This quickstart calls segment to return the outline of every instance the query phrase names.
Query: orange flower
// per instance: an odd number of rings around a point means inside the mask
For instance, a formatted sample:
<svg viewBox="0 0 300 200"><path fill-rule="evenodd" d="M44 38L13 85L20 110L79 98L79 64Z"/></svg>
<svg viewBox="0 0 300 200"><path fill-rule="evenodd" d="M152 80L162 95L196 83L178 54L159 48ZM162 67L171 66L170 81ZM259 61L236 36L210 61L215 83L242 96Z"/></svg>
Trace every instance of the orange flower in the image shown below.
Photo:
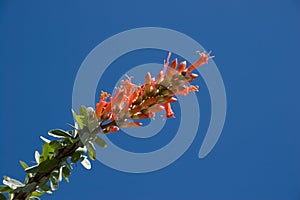
<svg viewBox="0 0 300 200"><path fill-rule="evenodd" d="M186 61L182 61L184 62L181 62L177 70L177 71L181 73L182 72L185 70L186 66Z"/></svg>
<svg viewBox="0 0 300 200"><path fill-rule="evenodd" d="M166 117L168 118L173 117L174 119L175 115L174 117L174 112L172 111L171 104L169 103L168 103L164 104L164 105L166 112Z"/></svg>
<svg viewBox="0 0 300 200"><path fill-rule="evenodd" d="M107 97L111 96L107 93L102 91L101 96L100 94L100 99L99 103L96 104L96 109L95 113L98 120L99 118L100 120L103 110L107 103L106 101Z"/></svg>
<svg viewBox="0 0 300 200"><path fill-rule="evenodd" d="M178 61L176 60L178 59L174 59L170 65L169 69L168 70L166 75L166 79L170 78L171 77L175 74Z"/></svg>
<svg viewBox="0 0 300 200"><path fill-rule="evenodd" d="M169 67L169 61L172 53L169 53L167 58L164 62L164 68L158 75L156 79L152 77L150 73L148 72L145 77L145 84L138 86L132 83L130 77L126 80L121 81L121 85L117 88L115 93L108 103L106 100L109 95L105 92L101 92L99 103L96 104L96 109L95 113L100 125L103 129L104 134L118 131L120 127L138 127L142 125L140 122L128 121L129 120L152 118L154 118L155 114L165 109L166 114L166 118L175 117L174 113L171 107L171 103L178 101L174 96L177 95L186 95L189 93L198 91L199 86L187 85L199 76L191 72L198 67L204 64L207 64L209 59L214 57L210 55L210 51L208 54L199 52L200 58L189 67L186 69L186 61L181 62L177 68L178 60L174 58Z"/></svg>
<svg viewBox="0 0 300 200"><path fill-rule="evenodd" d="M209 59L214 58L214 56L210 56L211 52L211 51L208 53L207 54L203 52L197 51L197 52L200 56L200 58L191 65L187 70L188 73L192 72L195 69L203 65L203 64L207 64Z"/></svg>
<svg viewBox="0 0 300 200"><path fill-rule="evenodd" d="M160 84L164 79L164 72L162 71L161 70L157 77L156 84Z"/></svg>

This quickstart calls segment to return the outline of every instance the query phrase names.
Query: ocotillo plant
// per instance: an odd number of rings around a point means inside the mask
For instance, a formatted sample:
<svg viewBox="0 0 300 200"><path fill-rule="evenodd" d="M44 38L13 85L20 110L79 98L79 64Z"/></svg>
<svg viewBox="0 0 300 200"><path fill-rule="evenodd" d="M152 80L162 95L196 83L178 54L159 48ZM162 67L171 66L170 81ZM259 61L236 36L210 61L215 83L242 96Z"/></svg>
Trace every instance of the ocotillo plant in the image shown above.
<svg viewBox="0 0 300 200"><path fill-rule="evenodd" d="M68 182L74 164L80 162L85 168L90 169L91 165L88 156L92 160L96 160L96 155L95 144L103 148L106 148L106 142L98 135L118 132L119 128L128 127L134 128L142 125L137 119L153 118L157 112L165 110L165 118L175 117L170 104L176 101L175 95L187 95L188 93L198 91L198 86L194 85L189 85L198 75L191 72L202 64L207 64L209 59L213 57L208 53L199 53L200 58L187 68L185 60L178 65L176 58L169 65L170 53L164 63L164 69L160 72L156 78L152 78L150 73L146 73L145 83L139 86L132 83L130 76L127 80L123 80L112 97L106 92L101 92L99 103L97 103L95 108L82 106L79 109L77 114L72 110L73 115L76 122L74 126L70 125L72 128L66 131L59 129L50 130L48 134L56 139L49 140L42 136L40 137L44 142L41 153L36 150L35 155L36 164L29 167L25 162L20 161L21 166L24 168L26 175L24 182L5 176L3 182L4 186L0 186L0 200L4 199L17 200L34 200L47 193L49 194L58 189L59 184L63 178Z"/></svg>

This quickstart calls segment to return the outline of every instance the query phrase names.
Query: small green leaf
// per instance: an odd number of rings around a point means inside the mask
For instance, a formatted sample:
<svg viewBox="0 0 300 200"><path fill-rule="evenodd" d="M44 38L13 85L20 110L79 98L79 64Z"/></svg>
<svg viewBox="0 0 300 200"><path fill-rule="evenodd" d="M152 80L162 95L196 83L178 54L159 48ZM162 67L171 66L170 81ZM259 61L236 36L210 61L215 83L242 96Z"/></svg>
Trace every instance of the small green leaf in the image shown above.
<svg viewBox="0 0 300 200"><path fill-rule="evenodd" d="M62 174L64 178L66 181L66 182L70 182L69 181L68 175L69 177L71 173L68 167L66 166L65 165L62 169Z"/></svg>
<svg viewBox="0 0 300 200"><path fill-rule="evenodd" d="M31 196L30 198L29 196L29 200L40 200L40 198L35 196Z"/></svg>
<svg viewBox="0 0 300 200"><path fill-rule="evenodd" d="M50 130L48 133L49 135L54 137L61 138L66 138L71 137L72 139L72 135L71 135L67 132L60 129L55 129L57 130Z"/></svg>
<svg viewBox="0 0 300 200"><path fill-rule="evenodd" d="M71 160L73 163L74 163L78 162L82 154L80 153L82 152L77 151L72 155Z"/></svg>
<svg viewBox="0 0 300 200"><path fill-rule="evenodd" d="M68 175L69 177L71 173L67 166L64 166L62 170L63 177L64 177L67 182L69 182Z"/></svg>
<svg viewBox="0 0 300 200"><path fill-rule="evenodd" d="M50 185L52 190L57 190L59 185L58 181L55 177L51 176L50 179Z"/></svg>
<svg viewBox="0 0 300 200"><path fill-rule="evenodd" d="M31 196L36 197L43 196L41 195L45 194L45 192L35 191L33 192L32 192Z"/></svg>
<svg viewBox="0 0 300 200"><path fill-rule="evenodd" d="M105 141L100 137L96 135L94 139L93 140L96 144L97 145L100 147L105 148L107 147L107 145Z"/></svg>
<svg viewBox="0 0 300 200"><path fill-rule="evenodd" d="M12 189L8 186L0 186L0 193L8 192L8 193L12 191L14 189Z"/></svg>
<svg viewBox="0 0 300 200"><path fill-rule="evenodd" d="M52 141L42 136L40 136L40 139L44 141L46 143L50 143Z"/></svg>
<svg viewBox="0 0 300 200"><path fill-rule="evenodd" d="M57 170L55 170L50 174L57 179L58 179L59 175L59 171Z"/></svg>
<svg viewBox="0 0 300 200"><path fill-rule="evenodd" d="M19 181L15 179L13 179L7 176L4 176L3 184L7 185L8 186L13 189L15 189L19 187L23 187L25 185Z"/></svg>
<svg viewBox="0 0 300 200"><path fill-rule="evenodd" d="M68 183L70 182L68 177L66 177L64 176L65 181Z"/></svg>
<svg viewBox="0 0 300 200"><path fill-rule="evenodd" d="M63 139L62 139L61 143L65 146L70 146L75 142L70 138L65 138Z"/></svg>
<svg viewBox="0 0 300 200"><path fill-rule="evenodd" d="M61 182L62 180L63 175L62 171L63 167L60 167L59 171L58 182Z"/></svg>
<svg viewBox="0 0 300 200"><path fill-rule="evenodd" d="M74 118L78 125L81 129L84 127L84 123L83 122L84 116L80 115L77 115L73 109L72 108L72 113Z"/></svg>
<svg viewBox="0 0 300 200"><path fill-rule="evenodd" d="M37 151L35 151L35 159L37 164L41 163L40 162L40 153Z"/></svg>
<svg viewBox="0 0 300 200"><path fill-rule="evenodd" d="M81 156L83 157L83 161L82 159L81 163L86 169L90 170L91 168L91 164L89 160L88 160L86 156Z"/></svg>
<svg viewBox="0 0 300 200"><path fill-rule="evenodd" d="M87 126L90 132L90 133L94 131L99 125L98 121L94 120L96 119L92 119L87 122Z"/></svg>
<svg viewBox="0 0 300 200"><path fill-rule="evenodd" d="M51 187L49 185L45 184L41 185L38 187L42 190L46 192L51 190Z"/></svg>
<svg viewBox="0 0 300 200"><path fill-rule="evenodd" d="M61 147L61 145L58 141L54 140L49 143L49 144L51 148L56 149L59 147Z"/></svg>
<svg viewBox="0 0 300 200"><path fill-rule="evenodd" d="M77 122L75 122L74 133L74 138L76 138L78 134L78 127L79 129L78 125L79 126Z"/></svg>
<svg viewBox="0 0 300 200"><path fill-rule="evenodd" d="M86 107L82 105L82 107L81 105L78 111L79 115L81 115L85 117L89 117L88 116L87 108Z"/></svg>
<svg viewBox="0 0 300 200"><path fill-rule="evenodd" d="M68 133L71 135L73 135L73 131L72 130L68 130Z"/></svg>
<svg viewBox="0 0 300 200"><path fill-rule="evenodd" d="M50 145L49 143L45 143L43 146L42 154L40 155L39 162L40 163L48 159L51 159L53 156L54 150Z"/></svg>
<svg viewBox="0 0 300 200"><path fill-rule="evenodd" d="M42 172L46 172L52 169L58 164L59 160L46 160L37 165L30 167L25 170L28 173L33 173Z"/></svg>
<svg viewBox="0 0 300 200"><path fill-rule="evenodd" d="M65 167L66 167L70 170L72 170L73 169L72 164L67 161L69 160L66 160L66 164Z"/></svg>
<svg viewBox="0 0 300 200"><path fill-rule="evenodd" d="M6 200L6 197L2 194L0 192L0 200Z"/></svg>
<svg viewBox="0 0 300 200"><path fill-rule="evenodd" d="M21 165L24 169L27 169L28 167L28 165L23 161L19 161Z"/></svg>
<svg viewBox="0 0 300 200"><path fill-rule="evenodd" d="M96 158L96 150L92 142L89 141L87 144L88 148L88 154L91 160L95 160Z"/></svg>
<svg viewBox="0 0 300 200"><path fill-rule="evenodd" d="M76 153L77 151L80 152L81 154L85 154L87 151L87 150L86 146L82 147L77 148Z"/></svg>
<svg viewBox="0 0 300 200"><path fill-rule="evenodd" d="M96 118L95 114L95 110L91 107L87 107L86 109L88 114L88 118L91 119L95 119Z"/></svg>
<svg viewBox="0 0 300 200"><path fill-rule="evenodd" d="M88 132L84 132L81 136L80 134L80 138L83 144L84 144L88 141L90 140L91 133L90 135Z"/></svg>

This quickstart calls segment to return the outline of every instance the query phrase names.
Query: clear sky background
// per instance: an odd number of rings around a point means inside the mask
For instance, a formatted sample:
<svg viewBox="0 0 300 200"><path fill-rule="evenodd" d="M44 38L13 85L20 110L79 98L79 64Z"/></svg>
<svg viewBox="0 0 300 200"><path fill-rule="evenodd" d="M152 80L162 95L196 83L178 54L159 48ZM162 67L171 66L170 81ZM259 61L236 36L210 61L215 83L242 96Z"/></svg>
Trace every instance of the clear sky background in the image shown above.
<svg viewBox="0 0 300 200"><path fill-rule="evenodd" d="M93 163L93 169L89 172L79 165L72 173L69 183L62 183L59 190L50 196L45 196L41 199L165 199L248 200L293 200L300 199L300 117L299 70L300 24L300 0L259 0L163 1L78 1L32 1L0 0L0 121L1 125L0 140L0 174L22 179L24 174L17 161L23 160L29 163L34 160L33 152L42 146L39 135L47 136L47 131L53 128L67 128L65 123L71 122L72 89L76 74L83 60L94 47L109 37L122 31L134 28L149 26L165 27L179 31L190 36L216 55L215 61L222 75L227 92L228 110L226 122L221 138L209 156L202 160L198 159L197 155L209 123L210 111L210 104L208 91L202 79L197 80L202 90L197 94L201 107L201 119L199 131L193 144L181 158L167 168L147 174L130 174L113 170L97 161ZM109 137L120 146L136 152L145 152L162 147L170 141L177 129L178 118L168 121L160 133L147 141L131 138L121 132ZM159 51L148 50L133 53L118 60L108 69L99 89L109 89L113 80L118 80L123 69L139 64L153 62L162 62L167 53Z"/></svg>

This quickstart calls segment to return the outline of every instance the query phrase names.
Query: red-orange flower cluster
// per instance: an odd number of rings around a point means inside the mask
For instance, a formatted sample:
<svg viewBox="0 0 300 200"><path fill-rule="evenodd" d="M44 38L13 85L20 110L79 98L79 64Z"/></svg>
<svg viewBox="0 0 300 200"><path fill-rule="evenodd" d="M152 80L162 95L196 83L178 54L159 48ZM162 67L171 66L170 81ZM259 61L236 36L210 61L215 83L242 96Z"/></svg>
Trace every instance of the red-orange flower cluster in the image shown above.
<svg viewBox="0 0 300 200"><path fill-rule="evenodd" d="M109 133L118 131L120 127L138 127L142 125L140 122L136 122L132 120L138 119L153 118L156 112L159 112L165 110L167 118L174 117L174 113L170 104L178 100L173 96L178 95L186 95L189 93L198 91L198 86L188 84L192 82L199 75L191 73L193 70L204 64L207 64L209 59L214 57L209 54L199 52L200 58L187 68L186 67L186 61L181 62L178 66L178 59L174 59L169 66L170 53L164 63L164 68L158 75L155 80L150 73L147 73L145 79L145 84L140 86L133 84L130 77L126 80L122 80L120 87L117 88L115 93L111 98L108 93L104 92L101 93L100 100L96 105L96 109L95 113L96 117L99 121L103 133Z"/></svg>

